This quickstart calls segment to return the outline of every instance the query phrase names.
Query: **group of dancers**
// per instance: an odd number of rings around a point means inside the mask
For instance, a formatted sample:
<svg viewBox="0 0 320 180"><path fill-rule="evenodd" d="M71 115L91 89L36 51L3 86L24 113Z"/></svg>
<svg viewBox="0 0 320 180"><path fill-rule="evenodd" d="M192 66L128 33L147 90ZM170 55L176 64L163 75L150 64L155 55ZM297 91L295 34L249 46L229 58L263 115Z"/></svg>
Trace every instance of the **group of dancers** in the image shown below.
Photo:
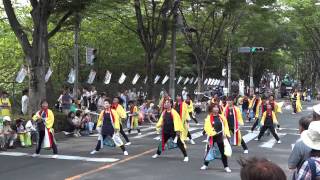
<svg viewBox="0 0 320 180"><path fill-rule="evenodd" d="M248 122L253 122L251 130L253 131L259 126L260 132L256 140L260 140L268 129L277 141L277 143L281 143L275 128L280 126L276 115L281 112L281 105L275 101L273 95L266 97L261 97L258 93L250 99L246 96L234 98L235 97L228 97L220 99L216 96L213 97L208 106L208 114L204 121L204 133L207 137L206 152L204 158L204 163L200 170L207 170L209 162L213 160L218 148L221 155L221 159L225 170L228 174L231 170L228 165L228 157L232 155L231 145L238 146L242 146L244 155L249 153L248 147L241 134L240 128L244 123L244 119ZM184 158L183 161L188 163L189 159L186 147L186 141L189 140L191 144L195 144L189 131L189 121L194 120L198 125L198 122L194 115L193 108L193 103L189 94L184 101L181 95L177 95L174 102L168 95L163 97L160 102L160 117L156 125L156 129L160 134L161 138L156 153L151 157L155 159L159 157L163 151L177 147L181 150ZM112 100L106 98L104 101L104 110L101 111L97 123L97 129L99 134L97 143L91 154L95 154L100 151L103 146L119 147L125 156L129 155L125 147L131 144L123 129L123 121L128 117L129 131L136 129L140 135L138 120L138 110L137 105L132 101L129 106L130 111L127 113L119 102L119 98L117 97ZM49 130L50 139L54 139L52 131L52 125L54 120L52 112L48 108L48 103L43 101L41 109L33 119L43 124L44 129ZM294 113L301 111L300 95L295 92L292 96L292 102ZM43 131L40 135L38 146L35 156L39 155L44 134ZM52 146L55 154L57 154L57 147L54 140ZM120 136L121 134L126 141L125 145Z"/></svg>

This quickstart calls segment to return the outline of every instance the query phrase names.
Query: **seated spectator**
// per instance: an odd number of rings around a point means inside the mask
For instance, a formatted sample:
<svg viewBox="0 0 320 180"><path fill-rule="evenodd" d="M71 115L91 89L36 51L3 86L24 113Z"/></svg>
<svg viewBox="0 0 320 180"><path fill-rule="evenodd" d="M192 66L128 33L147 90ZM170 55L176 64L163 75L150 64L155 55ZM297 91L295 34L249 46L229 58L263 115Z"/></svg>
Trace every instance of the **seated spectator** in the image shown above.
<svg viewBox="0 0 320 180"><path fill-rule="evenodd" d="M20 142L22 147L28 147L32 146L31 139L31 134L27 132L25 125L24 119L21 118L16 120L16 127L17 133L19 137Z"/></svg>
<svg viewBox="0 0 320 180"><path fill-rule="evenodd" d="M155 103L150 103L150 105L147 111L147 117L149 122L154 123L152 122L157 122L156 114L156 110L154 104Z"/></svg>
<svg viewBox="0 0 320 180"><path fill-rule="evenodd" d="M312 149L310 153L310 158L305 161L301 167L298 173L296 180L316 180L320 179L320 121L314 121L310 123L308 130L306 130L301 134L301 138L304 144L307 146L311 149Z"/></svg>
<svg viewBox="0 0 320 180"><path fill-rule="evenodd" d="M266 159L262 158L253 157L253 158L239 160L239 163L241 167L240 174L241 180L286 180L286 176L283 170L277 165Z"/></svg>
<svg viewBox="0 0 320 180"><path fill-rule="evenodd" d="M296 176L296 172L298 172L300 168L306 159L308 159L310 155L311 149L303 143L302 138L298 139L294 146L292 151L289 157L288 161L288 165L289 169L294 170L296 170L295 174L294 172L294 177ZM308 129L309 125L312 121L312 117L304 117L299 120L299 130L300 134L304 131Z"/></svg>
<svg viewBox="0 0 320 180"><path fill-rule="evenodd" d="M27 121L25 127L27 132L31 138L31 143L35 145L37 143L38 139L37 123L31 119ZM36 114L34 112L31 117L32 117Z"/></svg>
<svg viewBox="0 0 320 180"><path fill-rule="evenodd" d="M78 110L77 110L75 115L73 119L72 118L72 122L74 127L74 135L75 137L79 137L81 136L80 131L82 123L81 120L82 118L81 117L82 111Z"/></svg>
<svg viewBox="0 0 320 180"><path fill-rule="evenodd" d="M90 111L89 110L85 110L84 113L83 118L82 116L82 121L83 127L85 130L86 131L90 134L93 134L94 122L92 122L90 114Z"/></svg>
<svg viewBox="0 0 320 180"><path fill-rule="evenodd" d="M17 136L16 132L12 130L11 125L11 118L8 116L4 116L3 119L3 127L1 131L0 129L0 146L4 151L7 148L11 149L14 148L14 144L17 138Z"/></svg>

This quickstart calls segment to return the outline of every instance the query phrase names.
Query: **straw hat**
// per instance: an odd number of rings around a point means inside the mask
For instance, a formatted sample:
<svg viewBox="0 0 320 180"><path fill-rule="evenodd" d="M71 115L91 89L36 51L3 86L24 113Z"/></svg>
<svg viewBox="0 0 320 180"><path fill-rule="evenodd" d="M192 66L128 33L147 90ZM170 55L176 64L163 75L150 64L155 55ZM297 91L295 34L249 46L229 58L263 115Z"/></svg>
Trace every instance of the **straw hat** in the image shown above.
<svg viewBox="0 0 320 180"><path fill-rule="evenodd" d="M320 104L315 105L313 107L313 111L319 115L320 115Z"/></svg>
<svg viewBox="0 0 320 180"><path fill-rule="evenodd" d="M314 121L310 123L308 130L303 131L301 135L301 138L305 145L311 148L312 149L316 150L320 150L320 121Z"/></svg>
<svg viewBox="0 0 320 180"><path fill-rule="evenodd" d="M4 116L3 119L3 121L6 121L11 122L11 118L8 116Z"/></svg>

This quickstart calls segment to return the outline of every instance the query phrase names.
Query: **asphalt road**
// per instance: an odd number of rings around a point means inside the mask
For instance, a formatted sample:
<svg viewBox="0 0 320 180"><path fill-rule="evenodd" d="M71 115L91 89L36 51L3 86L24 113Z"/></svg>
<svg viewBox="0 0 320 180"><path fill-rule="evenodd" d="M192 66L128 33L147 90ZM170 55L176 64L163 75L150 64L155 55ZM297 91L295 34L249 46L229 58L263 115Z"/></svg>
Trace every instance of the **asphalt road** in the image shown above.
<svg viewBox="0 0 320 180"><path fill-rule="evenodd" d="M290 110L283 109L283 113L279 115L282 130L278 131L283 144L276 144L272 136L264 136L260 142L252 140L258 132L252 134L248 131L252 123L246 123L242 130L242 135L248 139L249 154L243 154L242 147L233 147L233 154L229 161L229 166L233 172L228 174L224 172L222 163L219 159L211 162L208 170L204 171L199 170L203 163L203 158L205 147L205 137L201 136L202 126L193 124L191 133L197 143L194 145L188 144L187 152L190 159L188 163L183 162L183 157L180 151L176 149L164 152L157 160L150 157L155 153L158 143L157 139L158 135L154 132L154 128L149 125L142 126L142 136L138 136L135 132L129 136L132 143L127 149L130 156L123 156L121 150L117 148L105 148L95 155L89 155L90 151L94 149L98 137L66 138L58 141L59 156L57 160L45 155L50 155L52 151L42 150L41 154L44 155L38 158L33 158L29 156L34 152L34 148L25 149L19 148L0 153L0 180L22 179L26 180L43 179L50 180L75 179L98 180L103 179L120 180L124 179L131 180L165 180L169 179L184 180L207 179L226 179L235 180L239 179L240 166L238 165L237 160L242 157L249 157L254 156L265 157L279 165L286 173L290 180L291 174L287 167L287 160L291 150L291 145L299 138L298 131L298 121L301 117L312 113L310 108L314 103L304 104L304 111L296 115L292 115ZM202 124L204 114L197 117Z"/></svg>

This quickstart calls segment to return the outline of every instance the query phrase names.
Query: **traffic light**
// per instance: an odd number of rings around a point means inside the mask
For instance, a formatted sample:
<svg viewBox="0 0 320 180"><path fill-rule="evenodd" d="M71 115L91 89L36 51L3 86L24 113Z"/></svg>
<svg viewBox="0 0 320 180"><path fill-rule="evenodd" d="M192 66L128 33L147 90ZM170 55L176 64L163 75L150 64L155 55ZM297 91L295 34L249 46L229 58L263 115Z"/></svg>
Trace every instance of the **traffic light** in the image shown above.
<svg viewBox="0 0 320 180"><path fill-rule="evenodd" d="M252 47L251 50L252 53L259 52L264 52L264 47Z"/></svg>

